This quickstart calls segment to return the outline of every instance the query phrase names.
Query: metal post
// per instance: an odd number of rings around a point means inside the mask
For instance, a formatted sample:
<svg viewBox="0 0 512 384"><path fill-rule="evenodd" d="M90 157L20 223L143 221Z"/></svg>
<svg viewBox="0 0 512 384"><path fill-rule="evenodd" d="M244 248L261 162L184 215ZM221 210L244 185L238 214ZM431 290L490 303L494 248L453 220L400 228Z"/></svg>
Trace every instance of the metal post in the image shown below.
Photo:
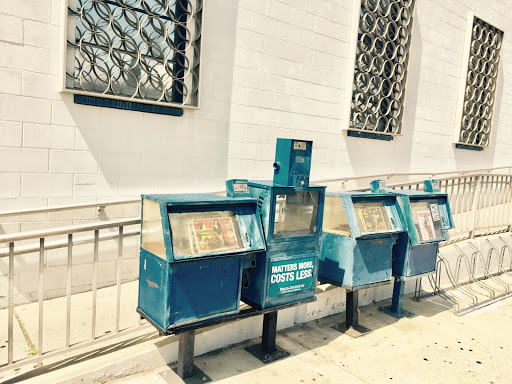
<svg viewBox="0 0 512 384"><path fill-rule="evenodd" d="M398 319L400 318L413 316L414 314L410 312L403 309L403 301L404 295L405 281L401 278L395 277L394 282L392 301L391 306L387 307L379 307L378 310L386 314Z"/></svg>
<svg viewBox="0 0 512 384"><path fill-rule="evenodd" d="M94 254L93 271L92 294L92 318L91 337L91 341L94 341L96 337L96 315L97 293L97 286L98 264L98 258L99 236L99 230L95 230L94 235Z"/></svg>
<svg viewBox="0 0 512 384"><path fill-rule="evenodd" d="M336 324L332 328L344 333L352 337L356 338L364 335L372 331L371 330L359 324L358 297L359 290L346 290L346 302L345 323Z"/></svg>
<svg viewBox="0 0 512 384"><path fill-rule="evenodd" d="M345 322L347 328L353 327L358 325L358 291L347 291L346 294L346 324Z"/></svg>
<svg viewBox="0 0 512 384"><path fill-rule="evenodd" d="M40 243L39 266L39 288L38 293L39 309L38 332L38 355L41 356L43 348L42 344L43 340L43 316L44 294L44 272L45 268L44 257L44 238L40 238Z"/></svg>
<svg viewBox="0 0 512 384"><path fill-rule="evenodd" d="M420 303L421 299L422 283L422 279L421 277L416 279L415 294L413 300Z"/></svg>
<svg viewBox="0 0 512 384"><path fill-rule="evenodd" d="M263 319L262 336L261 345L257 344L254 344L244 349L246 350L265 364L284 358L291 354L276 345L278 310L271 311L273 312L264 313Z"/></svg>
<svg viewBox="0 0 512 384"><path fill-rule="evenodd" d="M471 210L471 222L469 230L470 239L474 239L477 226L478 213L480 202L481 182L482 176L475 176L475 189L473 195L473 200Z"/></svg>
<svg viewBox="0 0 512 384"><path fill-rule="evenodd" d="M268 313L264 314L263 324L262 339L261 348L264 353L271 353L276 351L276 343L277 325L277 321L278 311Z"/></svg>
<svg viewBox="0 0 512 384"><path fill-rule="evenodd" d="M10 242L9 245L9 275L8 298L8 364L13 364L13 347L14 343L13 336L13 332L14 302L14 242Z"/></svg>
<svg viewBox="0 0 512 384"><path fill-rule="evenodd" d="M180 378L185 379L192 377L194 372L194 354L195 334L195 330L191 330L179 333L179 346L177 368L177 373Z"/></svg>
<svg viewBox="0 0 512 384"><path fill-rule="evenodd" d="M116 275L117 282L117 299L116 322L116 333L119 333L120 327L120 320L121 298L121 292L122 272L122 268L123 246L123 228L121 225L119 228L118 258L117 263L117 277Z"/></svg>
<svg viewBox="0 0 512 384"><path fill-rule="evenodd" d="M67 264L66 287L66 348L69 348L70 344L70 334L71 312L71 301L72 279L72 256L73 238L73 234L68 234L67 257Z"/></svg>
<svg viewBox="0 0 512 384"><path fill-rule="evenodd" d="M405 283L404 281L398 278L395 278L394 283L392 301L391 307L391 311L397 313L395 314L400 315L402 314L403 304L403 299Z"/></svg>

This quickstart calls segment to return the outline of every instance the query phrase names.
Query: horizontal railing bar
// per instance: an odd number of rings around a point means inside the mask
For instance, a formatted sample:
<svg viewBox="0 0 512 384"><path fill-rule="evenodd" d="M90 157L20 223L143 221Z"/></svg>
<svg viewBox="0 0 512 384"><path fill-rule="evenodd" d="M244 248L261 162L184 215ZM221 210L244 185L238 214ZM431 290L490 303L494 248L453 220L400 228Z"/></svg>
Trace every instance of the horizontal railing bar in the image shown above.
<svg viewBox="0 0 512 384"><path fill-rule="evenodd" d="M18 246L14 248L14 255L19 255L32 253L36 252L40 249L39 245L33 244L28 245ZM45 242L45 246L44 249L45 251L68 247L68 240L58 240L51 242ZM72 246L80 245L89 244L94 242L94 236L85 236L80 238L73 238ZM106 234L100 236L99 241L105 241L115 239L117 239L119 236L117 232ZM127 231L123 233L123 238L136 236L140 236L140 229L135 230ZM8 248L0 250L0 258L9 256L9 251Z"/></svg>
<svg viewBox="0 0 512 384"><path fill-rule="evenodd" d="M422 182L423 180L419 182L417 181L410 181L401 183L391 184L387 185L387 188L396 188L415 185ZM469 175L468 173L468 175L443 178L438 178L438 180L442 182L444 181L448 181L466 178L467 177L471 177L484 176L486 175L478 174L473 174ZM507 176L511 176L508 174L493 174L493 176L500 176L498 177ZM359 190L363 191L370 190L370 187L364 187L366 188L358 189ZM483 183L487 183L484 180Z"/></svg>
<svg viewBox="0 0 512 384"><path fill-rule="evenodd" d="M312 181L309 183L334 182L344 182L354 180L359 180L369 178L375 178L386 177L388 178L400 176L436 176L447 175L452 174L462 176L475 175L475 174L487 172L486 175L491 171L502 169L508 169L512 172L512 166L502 167L481 169L473 170L457 171L435 172L428 172L406 173L389 173L379 174L360 176L354 176L342 178L325 179L318 181ZM456 178L459 176L453 176Z"/></svg>
<svg viewBox="0 0 512 384"><path fill-rule="evenodd" d="M70 210L90 208L100 207L104 207L116 205L120 205L140 203L140 198L138 199L122 200L116 201L100 202L96 202L81 204L50 207L39 208L0 212L0 217L32 214L56 212Z"/></svg>
<svg viewBox="0 0 512 384"><path fill-rule="evenodd" d="M508 169L512 172L512 166L503 166L505 167L488 168L473 170L437 172L396 173L377 174L371 175L344 177L346 178L336 178L311 181L310 184L316 184L336 182L345 182L353 180L360 180L370 178L380 178L384 177L389 178L401 176L428 176L432 177L436 176L453 174L455 175L466 176L470 175L474 176L478 173L487 172L486 174L493 171L503 169ZM135 199L101 202L95 202L83 204L50 207L10 211L0 212L0 217L12 216L63 211L97 207L102 207L140 203L140 197L139 199ZM226 191L218 191L210 193L221 193ZM509 177L510 173L505 175Z"/></svg>
<svg viewBox="0 0 512 384"><path fill-rule="evenodd" d="M97 223L80 224L78 225L62 227L45 230L39 230L13 234L0 235L0 243L19 241L23 240L61 235L67 235L71 233L75 233L96 230L106 229L132 225L140 224L140 218L130 218L126 219L106 221Z"/></svg>
<svg viewBox="0 0 512 384"><path fill-rule="evenodd" d="M140 218L129 218L127 219L115 220L97 223L91 223L57 228L53 229L33 231L14 234L6 234L0 236L0 243L5 243L30 239L68 234L101 229L115 228L116 227L140 224ZM410 181L410 182L389 185L388 188L397 188L405 186L409 186L419 183ZM450 178L443 178L439 181L446 181L458 179L462 177L454 177ZM0 255L5 257L5 252L1 252ZM367 190L370 188L363 188L362 190ZM115 204L113 201L109 204ZM26 254L30 252L22 252Z"/></svg>

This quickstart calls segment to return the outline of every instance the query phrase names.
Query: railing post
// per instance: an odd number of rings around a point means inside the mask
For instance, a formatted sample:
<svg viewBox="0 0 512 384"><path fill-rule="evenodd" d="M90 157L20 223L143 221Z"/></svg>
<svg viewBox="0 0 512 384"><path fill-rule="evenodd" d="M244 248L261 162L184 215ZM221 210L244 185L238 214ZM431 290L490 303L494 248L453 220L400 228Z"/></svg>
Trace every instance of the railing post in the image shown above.
<svg viewBox="0 0 512 384"><path fill-rule="evenodd" d="M92 318L91 337L91 341L94 341L96 338L96 319L97 289L98 267L98 258L99 236L99 231L97 228L94 232L94 253L93 270L92 293Z"/></svg>
<svg viewBox="0 0 512 384"><path fill-rule="evenodd" d="M38 300L39 308L38 331L38 355L41 356L43 349L43 323L44 293L44 278L45 266L44 253L45 251L44 238L40 238L39 266L39 281Z"/></svg>
<svg viewBox="0 0 512 384"><path fill-rule="evenodd" d="M478 222L478 213L479 209L480 201L481 184L482 176L475 176L475 190L473 196L473 200L471 210L471 219L469 231L469 237L474 240L476 230Z"/></svg>
<svg viewBox="0 0 512 384"><path fill-rule="evenodd" d="M117 283L117 299L116 322L116 328L115 332L119 334L120 324L120 320L121 298L121 294L122 272L122 268L123 246L123 235L124 229L121 225L118 230L119 237L118 244L117 274L116 277Z"/></svg>
<svg viewBox="0 0 512 384"><path fill-rule="evenodd" d="M69 348L70 344L70 336L71 314L71 302L72 280L72 256L73 238L73 234L69 232L68 236L67 253L67 265L66 288L66 348Z"/></svg>
<svg viewBox="0 0 512 384"><path fill-rule="evenodd" d="M14 321L13 323L14 313L14 251L14 242L9 243L9 272L8 295L8 364L13 364L13 345L14 347L13 331Z"/></svg>

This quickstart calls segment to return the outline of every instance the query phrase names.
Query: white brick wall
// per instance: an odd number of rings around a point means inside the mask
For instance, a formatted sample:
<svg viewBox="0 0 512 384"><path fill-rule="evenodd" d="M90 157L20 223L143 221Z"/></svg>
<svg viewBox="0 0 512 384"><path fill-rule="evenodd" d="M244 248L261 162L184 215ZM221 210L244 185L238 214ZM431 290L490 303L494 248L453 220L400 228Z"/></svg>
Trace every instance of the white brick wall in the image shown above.
<svg viewBox="0 0 512 384"><path fill-rule="evenodd" d="M312 179L320 179L389 172L437 171L512 165L512 5L502 1L468 0L417 0L410 61L403 134L390 142L347 137L344 124L351 93L352 39L357 28L358 0L206 0L202 55L201 104L200 110L185 110L183 118L76 105L71 95L59 93L60 60L59 33L62 12L60 0L18 0L5 2L0 9L0 211L137 196L141 193L210 191L223 189L226 177L271 178L276 137L290 137L314 140ZM505 30L505 40L503 46L492 147L481 152L458 150L453 146L461 78L467 65L463 60L466 44L466 25L471 13ZM57 221L74 220L69 217L32 215L24 218L22 224L10 219L0 226L3 232L32 228L41 220ZM138 214L133 212L105 213L104 218ZM94 220L97 214L93 212L75 220Z"/></svg>

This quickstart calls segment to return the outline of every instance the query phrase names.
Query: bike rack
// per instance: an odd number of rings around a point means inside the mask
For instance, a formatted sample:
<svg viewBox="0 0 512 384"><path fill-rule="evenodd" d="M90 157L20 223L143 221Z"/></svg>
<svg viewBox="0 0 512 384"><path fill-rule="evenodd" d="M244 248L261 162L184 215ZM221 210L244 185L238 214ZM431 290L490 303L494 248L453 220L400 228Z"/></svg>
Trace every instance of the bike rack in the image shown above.
<svg viewBox="0 0 512 384"><path fill-rule="evenodd" d="M486 256L470 241L468 245L472 251L470 256L457 245L453 245L458 253L454 269L439 251L436 267L436 274L427 277L432 289L431 293L421 295L421 278L417 280L413 299L419 301L422 297L439 296L453 305L454 313L460 316L494 303L512 295L512 247L499 235L502 246L500 250L489 240L485 239L490 248ZM442 286L442 278L446 275L449 285ZM497 271L490 271L495 264ZM463 277L465 281L461 281Z"/></svg>

